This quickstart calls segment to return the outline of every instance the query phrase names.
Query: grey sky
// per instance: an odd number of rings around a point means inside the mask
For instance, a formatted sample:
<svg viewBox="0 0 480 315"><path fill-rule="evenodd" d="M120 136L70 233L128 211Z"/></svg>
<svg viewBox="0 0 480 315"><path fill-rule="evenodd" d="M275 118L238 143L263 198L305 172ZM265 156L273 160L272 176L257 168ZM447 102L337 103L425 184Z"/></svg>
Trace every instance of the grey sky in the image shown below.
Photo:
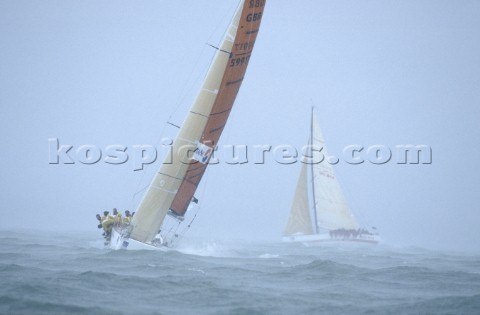
<svg viewBox="0 0 480 315"><path fill-rule="evenodd" d="M330 153L340 155L344 147L353 144L394 146L405 144L426 144L433 148L433 164L427 165L370 164L351 165L341 161L335 169L354 213L369 224L377 226L386 242L395 245L414 245L431 248L478 250L480 214L478 190L480 179L478 164L480 129L480 1L301 1L269 0L255 50L232 114L221 140L222 144L287 144L300 148L308 139L310 105L313 101ZM140 186L148 183L152 168L145 176L133 170L133 164L53 165L48 164L48 138L59 138L61 144L106 146L112 144L155 144L173 131L165 127L166 120L180 124L196 93L214 52L206 43L218 43L238 1L44 1L0 0L0 129L2 141L0 228L76 229L83 230L95 229L95 214L107 208L133 209L132 196ZM216 239L233 238L279 240L287 219L300 165L279 165L268 153L266 165L218 165L209 167L200 190L202 209L190 235Z"/></svg>

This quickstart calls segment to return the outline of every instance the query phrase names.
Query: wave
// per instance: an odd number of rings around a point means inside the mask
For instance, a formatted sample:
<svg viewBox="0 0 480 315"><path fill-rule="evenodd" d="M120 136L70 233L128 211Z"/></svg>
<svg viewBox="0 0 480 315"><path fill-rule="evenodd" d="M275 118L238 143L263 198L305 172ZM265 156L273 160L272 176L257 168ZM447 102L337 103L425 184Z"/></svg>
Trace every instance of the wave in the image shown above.
<svg viewBox="0 0 480 315"><path fill-rule="evenodd" d="M479 314L478 307L480 280L478 256L458 256L413 249L403 250L386 248L364 249L314 248L272 243L251 243L216 241L185 242L176 250L167 252L147 251L110 251L98 245L98 239L67 237L58 240L54 237L19 236L13 235L0 245L0 314L181 314L185 313L208 314L222 313L233 314L323 313L342 314L425 314Z"/></svg>
<svg viewBox="0 0 480 315"><path fill-rule="evenodd" d="M426 299L420 297L414 298L414 301L398 303L397 305L385 307L380 307L376 309L376 313L381 314L387 313L398 314L424 314L447 315L455 314L460 315L464 314L467 315L480 314L480 295L463 296L447 295L445 296Z"/></svg>
<svg viewBox="0 0 480 315"><path fill-rule="evenodd" d="M56 303L36 300L28 297L28 296L23 297L13 296L0 296L0 312L6 314L44 314L53 315L57 314L61 315L68 314L98 314L113 315L122 314L122 312L113 311L99 307L88 307L79 305L62 303Z"/></svg>

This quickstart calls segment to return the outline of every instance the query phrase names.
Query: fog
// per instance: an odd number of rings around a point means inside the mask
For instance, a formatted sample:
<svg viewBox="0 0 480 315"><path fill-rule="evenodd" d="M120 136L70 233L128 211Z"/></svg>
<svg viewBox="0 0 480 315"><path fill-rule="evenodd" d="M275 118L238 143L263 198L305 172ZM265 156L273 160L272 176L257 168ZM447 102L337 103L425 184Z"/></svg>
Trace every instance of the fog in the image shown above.
<svg viewBox="0 0 480 315"><path fill-rule="evenodd" d="M303 1L268 0L261 28L247 73L219 145L288 145L299 149L308 142L311 105L314 105L330 154L341 157L344 148L351 145L367 147L378 145L392 150L390 162L351 164L341 159L334 169L352 209L361 222L378 228L384 242L393 246L415 246L433 249L479 251L480 228L479 194L480 174L478 165L480 129L480 1ZM75 153L81 145L93 145L103 150L110 145L125 145L130 158L135 145L153 145L160 150L163 137L171 137L176 129L166 123L181 124L216 51L207 44L217 45L237 5L237 0L209 1L42 1L1 0L0 7L0 129L2 135L0 228L63 231L97 231L95 214L113 208L133 210L138 200L133 196L149 182L159 163L147 166L145 171L135 171L133 158L120 165L104 163L104 157L94 165L83 164ZM267 151L264 164L247 163L234 165L223 162L209 167L197 194L202 207L188 235L193 238L279 241L287 220L300 167L299 163L281 164ZM424 145L431 148L432 163L398 163L396 145ZM50 141L57 138L60 145L72 145L73 164L51 163Z"/></svg>

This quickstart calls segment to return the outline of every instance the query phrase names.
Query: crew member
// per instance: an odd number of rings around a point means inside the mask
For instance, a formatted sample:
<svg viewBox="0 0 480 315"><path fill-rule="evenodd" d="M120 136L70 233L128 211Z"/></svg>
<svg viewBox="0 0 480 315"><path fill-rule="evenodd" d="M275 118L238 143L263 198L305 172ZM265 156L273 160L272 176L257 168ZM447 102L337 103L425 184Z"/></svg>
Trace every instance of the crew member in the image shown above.
<svg viewBox="0 0 480 315"><path fill-rule="evenodd" d="M129 225L131 221L131 215L129 211L130 210L125 210L125 216L123 220L123 224L125 225Z"/></svg>
<svg viewBox="0 0 480 315"><path fill-rule="evenodd" d="M100 215L101 214L96 214L96 217L99 222L98 227L99 229L102 228L102 219Z"/></svg>
<svg viewBox="0 0 480 315"><path fill-rule="evenodd" d="M104 211L104 215L102 218L102 226L105 232L105 237L108 241L110 238L112 229L114 222L114 217L110 215L108 211Z"/></svg>
<svg viewBox="0 0 480 315"><path fill-rule="evenodd" d="M113 211L113 218L115 226L119 226L122 222L122 216L120 212L119 214L116 208L113 208L112 213Z"/></svg>

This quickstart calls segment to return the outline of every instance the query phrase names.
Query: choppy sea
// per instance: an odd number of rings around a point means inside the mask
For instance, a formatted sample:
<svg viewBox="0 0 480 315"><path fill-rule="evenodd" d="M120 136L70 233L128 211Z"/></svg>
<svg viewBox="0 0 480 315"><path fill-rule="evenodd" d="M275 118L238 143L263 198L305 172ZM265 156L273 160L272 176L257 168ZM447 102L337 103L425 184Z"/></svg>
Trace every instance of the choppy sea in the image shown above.
<svg viewBox="0 0 480 315"><path fill-rule="evenodd" d="M177 250L168 252L146 251L111 251L102 248L102 240L95 234L26 233L2 231L0 247L0 314L272 314L480 314L480 255L431 251L418 248L393 248L385 245L352 247L307 247L293 244L184 240Z"/></svg>

